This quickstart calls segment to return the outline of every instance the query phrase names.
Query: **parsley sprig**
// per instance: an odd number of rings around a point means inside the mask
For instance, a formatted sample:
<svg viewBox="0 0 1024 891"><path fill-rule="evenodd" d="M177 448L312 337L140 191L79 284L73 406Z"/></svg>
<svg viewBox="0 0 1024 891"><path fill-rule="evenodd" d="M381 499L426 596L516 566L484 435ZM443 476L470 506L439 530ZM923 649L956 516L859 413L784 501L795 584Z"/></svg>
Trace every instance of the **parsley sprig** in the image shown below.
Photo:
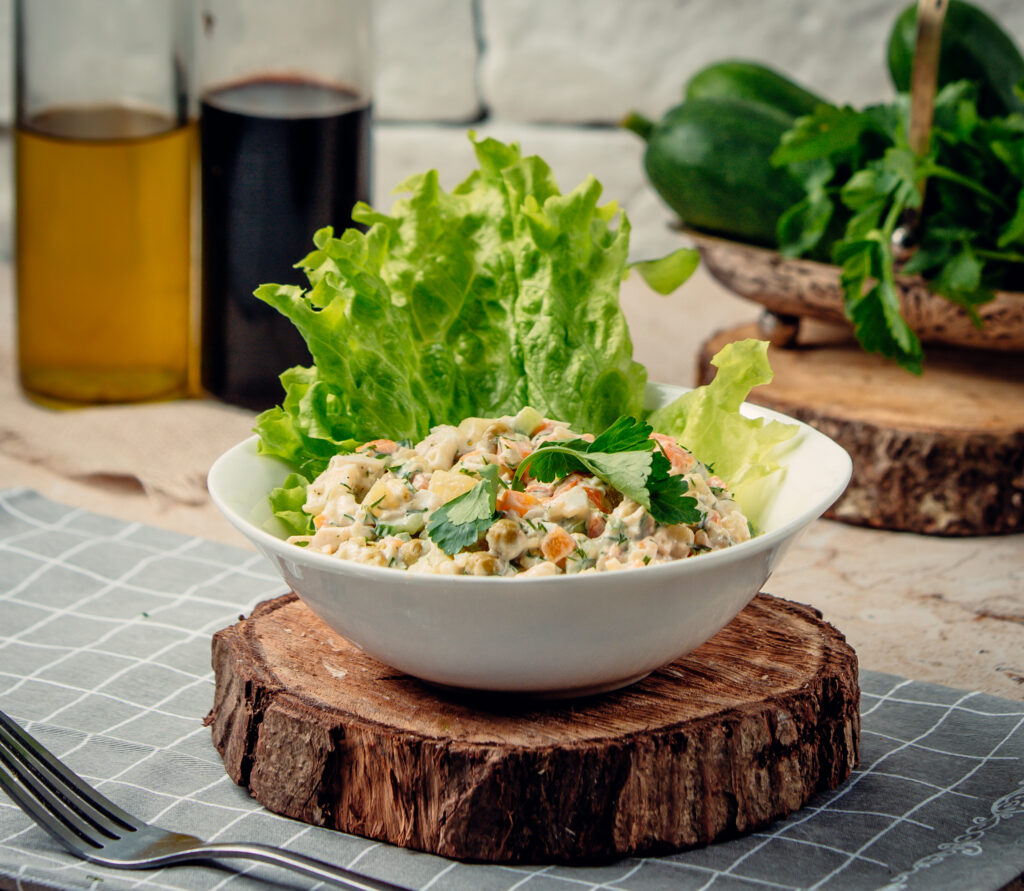
<svg viewBox="0 0 1024 891"><path fill-rule="evenodd" d="M543 443L520 463L513 479L519 481L528 470L532 476L543 482L552 482L575 472L587 472L643 506L657 522L666 524L697 523L703 516L694 497L686 495L689 485L683 477L670 474L670 462L651 437L652 427L631 417L621 417L591 442L580 439Z"/></svg>
<svg viewBox="0 0 1024 891"><path fill-rule="evenodd" d="M448 556L453 556L465 548L474 545L498 517L496 510L496 501L499 487L503 485L497 465L483 466L479 472L482 478L473 488L449 501L433 512L427 524L427 534Z"/></svg>
<svg viewBox="0 0 1024 891"><path fill-rule="evenodd" d="M670 474L671 464L654 440L650 439L652 427L631 417L621 417L591 442L581 439L543 443L519 464L513 478L513 486L520 484L526 472L542 482L554 482L577 472L589 473L643 506L657 522L665 524L699 523L704 516L695 498L688 495L688 482L681 476ZM499 517L496 507L498 491L504 484L496 464L480 468L481 480L471 489L435 510L427 524L427 535L450 557L475 544Z"/></svg>
<svg viewBox="0 0 1024 891"><path fill-rule="evenodd" d="M807 256L839 263L846 312L864 349L888 357L916 374L922 371L923 352L919 339L901 315L896 273L922 274L932 291L963 307L980 328L977 306L992 299L994 287L1018 291L1024 284L1024 115L984 119L977 110L976 85L963 81L944 86L937 97L929 151L920 157L911 150L908 139L909 101L905 94L895 103L859 109L821 104L812 115L799 118L783 138L771 161L799 178L806 195L778 220L779 247L786 256ZM892 237L909 216L919 220L920 240L910 260L900 267L892 250ZM923 206L920 185L927 182Z"/></svg>

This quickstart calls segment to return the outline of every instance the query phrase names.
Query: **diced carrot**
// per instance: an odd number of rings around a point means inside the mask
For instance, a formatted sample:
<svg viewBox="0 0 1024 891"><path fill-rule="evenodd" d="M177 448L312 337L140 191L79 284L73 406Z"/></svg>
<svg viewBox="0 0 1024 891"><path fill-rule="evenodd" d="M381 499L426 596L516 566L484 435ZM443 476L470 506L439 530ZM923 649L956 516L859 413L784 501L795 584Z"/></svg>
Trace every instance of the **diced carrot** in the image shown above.
<svg viewBox="0 0 1024 891"><path fill-rule="evenodd" d="M584 490L588 498L594 506L600 510L603 509L603 493L599 490L593 487L583 486Z"/></svg>
<svg viewBox="0 0 1024 891"><path fill-rule="evenodd" d="M573 472L564 478L553 491L556 496L581 484L584 478L583 474L577 472Z"/></svg>
<svg viewBox="0 0 1024 891"><path fill-rule="evenodd" d="M326 522L328 520L324 514L319 514L314 519L314 527L319 530Z"/></svg>
<svg viewBox="0 0 1024 891"><path fill-rule="evenodd" d="M398 444L394 441L390 439L376 439L363 444L356 449L357 452L372 451L381 454L393 454L398 448Z"/></svg>
<svg viewBox="0 0 1024 891"><path fill-rule="evenodd" d="M545 559L557 564L564 560L576 547L576 542L568 532L561 527L555 525L545 536L541 543L541 551Z"/></svg>
<svg viewBox="0 0 1024 891"><path fill-rule="evenodd" d="M652 433L651 438L658 442L670 463L672 471L683 473L692 469L695 464L695 459L689 452L684 449L670 436L658 433Z"/></svg>
<svg viewBox="0 0 1024 891"><path fill-rule="evenodd" d="M551 498L553 494L553 488L549 485L533 480L525 486L525 491L541 501ZM528 474L523 476L523 479L528 478Z"/></svg>
<svg viewBox="0 0 1024 891"><path fill-rule="evenodd" d="M498 511L512 511L523 517L528 511L540 504L539 500L529 493L504 488L499 491L496 501Z"/></svg>

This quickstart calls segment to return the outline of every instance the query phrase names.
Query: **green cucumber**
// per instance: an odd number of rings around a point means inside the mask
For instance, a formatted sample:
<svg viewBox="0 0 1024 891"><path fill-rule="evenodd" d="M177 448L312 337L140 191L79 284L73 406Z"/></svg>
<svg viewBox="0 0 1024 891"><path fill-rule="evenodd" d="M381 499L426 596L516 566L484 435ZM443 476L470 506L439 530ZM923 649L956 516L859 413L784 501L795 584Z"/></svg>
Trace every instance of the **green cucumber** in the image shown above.
<svg viewBox="0 0 1024 891"><path fill-rule="evenodd" d="M742 60L725 60L705 67L690 78L684 90L684 99L730 98L748 101L785 113L794 118L812 113L818 105L828 101L790 80L775 70L759 63Z"/></svg>
<svg viewBox="0 0 1024 891"><path fill-rule="evenodd" d="M970 80L978 85L978 106L982 116L1000 116L1024 110L1024 104L1013 88L1024 78L1024 58L1011 37L987 14L980 9L962 0L950 0L944 21L940 50L938 87L960 80ZM916 3L904 9L894 24L888 44L888 65L892 82L899 92L908 92L910 88L916 39Z"/></svg>
<svg viewBox="0 0 1024 891"><path fill-rule="evenodd" d="M690 99L668 111L657 124L633 113L622 124L647 139L644 163L649 182L668 206L679 215L685 225L745 241L770 246L776 245L776 223L781 214L804 196L803 188L786 170L774 168L769 159L793 120L785 113L742 100L722 98Z"/></svg>

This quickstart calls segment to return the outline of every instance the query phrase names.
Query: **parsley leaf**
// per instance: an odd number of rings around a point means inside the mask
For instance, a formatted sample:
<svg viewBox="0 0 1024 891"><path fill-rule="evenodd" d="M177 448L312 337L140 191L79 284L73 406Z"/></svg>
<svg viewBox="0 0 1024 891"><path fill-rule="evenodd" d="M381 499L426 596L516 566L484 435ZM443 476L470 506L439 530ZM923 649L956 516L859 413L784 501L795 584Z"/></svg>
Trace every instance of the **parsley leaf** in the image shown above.
<svg viewBox="0 0 1024 891"><path fill-rule="evenodd" d="M500 469L498 464L484 464L477 472L484 480L488 481L493 488L495 495L499 486L503 488L508 488L508 486L500 476Z"/></svg>
<svg viewBox="0 0 1024 891"><path fill-rule="evenodd" d="M873 228L863 239L842 241L836 247L836 259L842 266L840 281L843 288L847 315L853 324L855 334L864 349L896 360L904 368L918 374L922 371L922 348L916 335L901 315L892 258L884 232Z"/></svg>
<svg viewBox="0 0 1024 891"><path fill-rule="evenodd" d="M812 114L798 118L791 129L784 133L771 159L772 164L777 166L820 159L852 156L859 153L864 134L877 126L871 116L848 107L838 107L822 103L818 106Z"/></svg>
<svg viewBox="0 0 1024 891"><path fill-rule="evenodd" d="M796 257L813 251L827 234L835 212L834 200L826 186L834 174L834 168L828 161L820 160L799 165L802 169L801 179L807 192L806 197L785 211L777 222L778 240L781 254L788 257Z"/></svg>
<svg viewBox="0 0 1024 891"><path fill-rule="evenodd" d="M696 499L685 495L689 485L682 477L669 475L670 463L650 438L652 427L631 417L620 417L592 442L578 439L558 442L545 442L523 460L516 470L515 479L520 479L527 469L539 481L552 482L575 472L587 472L641 505L660 523L698 522L701 516Z"/></svg>
<svg viewBox="0 0 1024 891"><path fill-rule="evenodd" d="M480 537L497 520L496 499L500 481L496 464L481 468L482 480L470 490L449 501L433 512L427 526L427 535L447 554L452 557L463 549L476 543Z"/></svg>
<svg viewBox="0 0 1024 891"><path fill-rule="evenodd" d="M587 445L589 451L598 452L619 452L633 450L654 450L654 441L650 439L652 428L649 424L637 421L633 418L622 416L615 421L602 433Z"/></svg>
<svg viewBox="0 0 1024 891"><path fill-rule="evenodd" d="M703 515L696 499L685 494L689 489L689 483L680 475L669 475L670 463L661 451L653 453L651 475L647 483L650 494L650 513L659 522L672 525L682 523L692 524L701 522Z"/></svg>

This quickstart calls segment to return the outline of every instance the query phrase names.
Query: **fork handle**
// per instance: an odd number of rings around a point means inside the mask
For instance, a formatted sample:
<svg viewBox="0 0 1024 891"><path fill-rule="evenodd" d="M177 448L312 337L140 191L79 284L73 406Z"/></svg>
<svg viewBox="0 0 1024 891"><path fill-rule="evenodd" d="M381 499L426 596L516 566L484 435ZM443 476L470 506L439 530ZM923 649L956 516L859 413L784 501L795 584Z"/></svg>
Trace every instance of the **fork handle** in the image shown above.
<svg viewBox="0 0 1024 891"><path fill-rule="evenodd" d="M401 887L385 881L361 875L346 869L300 854L254 843L208 843L185 852L179 857L167 858L176 860L213 859L245 859L258 861L287 869L321 881L326 881L352 891L408 891Z"/></svg>

